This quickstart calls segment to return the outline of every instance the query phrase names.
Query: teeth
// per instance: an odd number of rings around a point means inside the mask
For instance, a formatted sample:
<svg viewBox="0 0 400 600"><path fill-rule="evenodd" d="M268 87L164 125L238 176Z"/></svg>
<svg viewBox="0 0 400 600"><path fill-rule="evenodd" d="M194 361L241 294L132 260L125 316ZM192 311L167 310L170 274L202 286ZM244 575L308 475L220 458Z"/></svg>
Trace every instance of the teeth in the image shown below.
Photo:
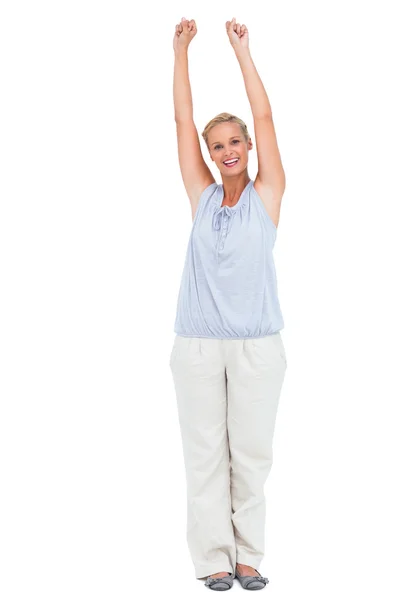
<svg viewBox="0 0 400 600"><path fill-rule="evenodd" d="M224 164L231 164L238 161L238 159L233 159L229 161L224 161Z"/></svg>

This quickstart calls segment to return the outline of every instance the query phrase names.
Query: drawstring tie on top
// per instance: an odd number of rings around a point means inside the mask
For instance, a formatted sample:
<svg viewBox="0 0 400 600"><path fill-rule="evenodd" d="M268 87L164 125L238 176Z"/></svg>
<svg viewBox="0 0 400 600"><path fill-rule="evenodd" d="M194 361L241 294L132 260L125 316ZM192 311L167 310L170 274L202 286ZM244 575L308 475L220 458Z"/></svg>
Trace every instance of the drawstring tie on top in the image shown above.
<svg viewBox="0 0 400 600"><path fill-rule="evenodd" d="M232 210L232 208L226 205L224 205L217 210L214 214L212 223L215 230L220 230L222 221L226 214L228 221L228 227L227 232L229 232L231 228L233 222L233 218L236 214L236 210Z"/></svg>

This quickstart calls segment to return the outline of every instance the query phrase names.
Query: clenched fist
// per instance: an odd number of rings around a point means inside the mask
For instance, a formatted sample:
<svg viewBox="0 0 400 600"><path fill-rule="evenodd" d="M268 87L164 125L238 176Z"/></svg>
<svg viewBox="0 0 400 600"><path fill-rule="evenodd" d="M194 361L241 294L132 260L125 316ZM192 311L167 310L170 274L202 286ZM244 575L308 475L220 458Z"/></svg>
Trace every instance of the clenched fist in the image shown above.
<svg viewBox="0 0 400 600"><path fill-rule="evenodd" d="M226 28L227 32L230 42L234 49L240 49L249 47L249 35L247 27L243 24L236 23L236 19L234 18L230 21L226 21Z"/></svg>
<svg viewBox="0 0 400 600"><path fill-rule="evenodd" d="M173 43L173 47L175 52L180 49L187 49L190 43L196 34L197 33L197 29L195 21L193 19L189 21L183 17L180 23L176 25L175 33Z"/></svg>

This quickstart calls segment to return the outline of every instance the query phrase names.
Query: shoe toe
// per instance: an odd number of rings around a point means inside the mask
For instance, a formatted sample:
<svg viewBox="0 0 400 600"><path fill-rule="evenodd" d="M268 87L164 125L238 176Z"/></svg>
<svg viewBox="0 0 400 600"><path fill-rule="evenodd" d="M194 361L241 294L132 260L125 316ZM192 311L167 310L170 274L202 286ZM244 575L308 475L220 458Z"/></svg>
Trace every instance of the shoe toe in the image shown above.
<svg viewBox="0 0 400 600"><path fill-rule="evenodd" d="M260 589L264 587L265 587L265 583L261 582L263 581L256 580L252 580L254 581L249 581L246 586L247 589Z"/></svg>
<svg viewBox="0 0 400 600"><path fill-rule="evenodd" d="M241 576L236 569L235 574L243 588L252 590L261 589L265 587L269 580L267 578L260 575L256 576Z"/></svg>
<svg viewBox="0 0 400 600"><path fill-rule="evenodd" d="M226 577L218 578L208 577L205 583L206 586L211 587L209 588L213 590L222 591L227 590L231 588L233 584L233 577L231 576L224 576Z"/></svg>

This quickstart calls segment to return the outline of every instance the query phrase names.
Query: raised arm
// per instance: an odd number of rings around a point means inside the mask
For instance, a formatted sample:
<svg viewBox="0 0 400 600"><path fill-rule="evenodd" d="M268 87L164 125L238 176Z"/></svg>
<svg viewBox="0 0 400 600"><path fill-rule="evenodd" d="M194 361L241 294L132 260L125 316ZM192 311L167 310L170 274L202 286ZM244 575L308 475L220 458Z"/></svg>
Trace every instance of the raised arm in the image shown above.
<svg viewBox="0 0 400 600"><path fill-rule="evenodd" d="M173 90L175 118L177 133L179 163L184 185L190 201L192 210L192 219L194 217L201 194L215 180L202 155L198 133L193 120L193 108L191 91L188 68L188 46L198 31L194 20L189 21L183 18L176 28L173 44L175 55Z"/></svg>
<svg viewBox="0 0 400 600"><path fill-rule="evenodd" d="M262 196L268 212L276 225L279 219L280 204L285 188L286 180L277 141L270 103L261 79L258 74L250 53L248 31L246 26L237 24L235 18L225 23L229 39L233 47L243 75L245 86L253 116L257 151L258 171L254 184L255 188Z"/></svg>

